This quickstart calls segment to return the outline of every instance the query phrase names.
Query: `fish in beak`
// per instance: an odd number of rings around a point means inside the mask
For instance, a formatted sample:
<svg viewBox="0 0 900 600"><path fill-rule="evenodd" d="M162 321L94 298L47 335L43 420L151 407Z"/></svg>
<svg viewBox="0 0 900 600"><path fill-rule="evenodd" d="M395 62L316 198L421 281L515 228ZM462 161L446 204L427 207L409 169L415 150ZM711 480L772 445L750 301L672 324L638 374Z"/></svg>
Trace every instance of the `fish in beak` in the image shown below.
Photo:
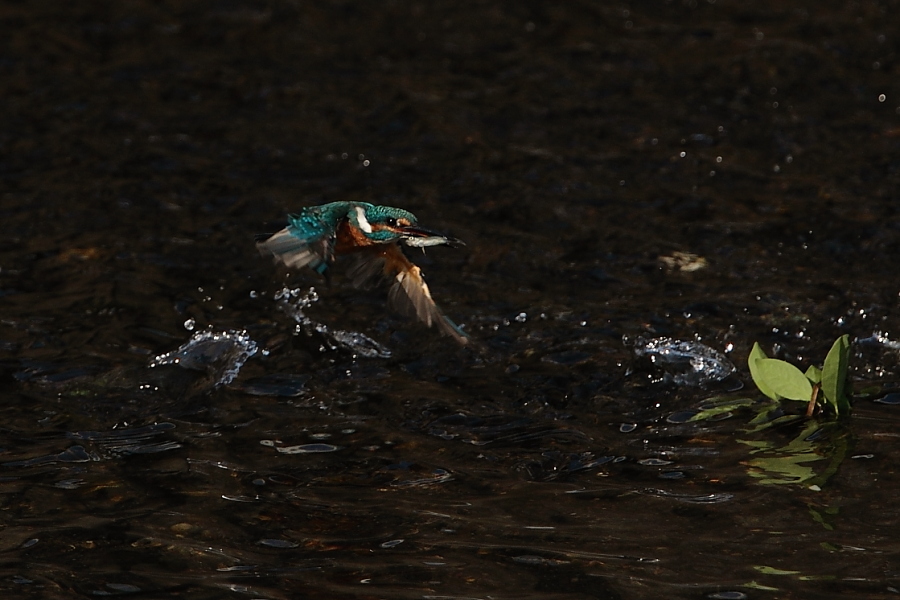
<svg viewBox="0 0 900 600"><path fill-rule="evenodd" d="M401 242L407 246L424 248L429 246L446 245L453 247L465 246L464 242L456 238L445 236L436 232L415 226L406 226L398 228L399 232L403 235Z"/></svg>

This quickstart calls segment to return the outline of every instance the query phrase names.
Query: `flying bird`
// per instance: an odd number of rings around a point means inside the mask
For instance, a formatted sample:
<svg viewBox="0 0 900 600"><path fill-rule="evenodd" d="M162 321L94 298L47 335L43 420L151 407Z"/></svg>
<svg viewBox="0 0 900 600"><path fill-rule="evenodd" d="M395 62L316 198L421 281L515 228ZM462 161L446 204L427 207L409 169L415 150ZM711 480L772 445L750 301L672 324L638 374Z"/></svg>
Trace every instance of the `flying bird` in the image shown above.
<svg viewBox="0 0 900 600"><path fill-rule="evenodd" d="M382 280L389 280L389 303L404 314L416 317L427 326L436 325L439 330L465 346L470 338L441 311L434 301L420 269L403 254L398 244L422 248L439 245L455 246L464 245L460 240L419 227L416 216L404 209L361 202L341 201L302 209L299 213L288 215L289 225L275 234L262 236L257 243L260 252L292 268L308 267L327 278L329 268L338 255L354 255L355 261L348 274L356 287L370 287Z"/></svg>

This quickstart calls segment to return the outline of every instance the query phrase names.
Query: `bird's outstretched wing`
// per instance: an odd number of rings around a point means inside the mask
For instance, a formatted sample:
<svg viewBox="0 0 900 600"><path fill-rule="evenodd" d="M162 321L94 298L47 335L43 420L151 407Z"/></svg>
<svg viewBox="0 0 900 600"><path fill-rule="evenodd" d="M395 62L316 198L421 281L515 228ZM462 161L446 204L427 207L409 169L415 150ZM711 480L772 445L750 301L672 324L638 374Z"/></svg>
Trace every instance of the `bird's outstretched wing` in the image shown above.
<svg viewBox="0 0 900 600"><path fill-rule="evenodd" d="M454 338L459 344L466 345L470 338L451 320L444 314L431 297L430 291L419 268L410 262L394 242L380 247L378 252L357 253L355 263L347 273L356 287L369 287L386 279L390 284L388 296L390 304L400 312L408 316L417 318L427 326L436 325L440 332Z"/></svg>
<svg viewBox="0 0 900 600"><path fill-rule="evenodd" d="M329 265L333 262L337 223L332 223L333 219L329 219L314 206L295 215L289 215L289 225L280 231L257 242L257 246L262 254L274 256L276 260L292 268L300 268L308 266L324 276Z"/></svg>

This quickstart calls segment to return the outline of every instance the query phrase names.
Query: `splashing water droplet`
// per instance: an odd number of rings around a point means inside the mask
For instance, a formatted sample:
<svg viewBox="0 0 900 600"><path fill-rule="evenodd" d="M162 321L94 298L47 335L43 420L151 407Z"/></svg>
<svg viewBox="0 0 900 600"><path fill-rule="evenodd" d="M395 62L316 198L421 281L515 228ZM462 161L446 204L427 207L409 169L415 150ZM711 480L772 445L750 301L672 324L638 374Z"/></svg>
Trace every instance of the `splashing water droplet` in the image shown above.
<svg viewBox="0 0 900 600"><path fill-rule="evenodd" d="M637 357L645 357L656 367L666 372L677 385L699 386L723 379L735 371L735 367L723 354L701 343L661 337L652 339L638 338L635 342L634 352Z"/></svg>
<svg viewBox="0 0 900 600"><path fill-rule="evenodd" d="M188 369L206 371L213 375L215 380L214 387L226 385L235 379L244 363L258 351L258 346L244 330L240 331L229 330L224 332L204 331L194 333L190 340L174 351L156 356L150 363L151 368L166 365L177 365Z"/></svg>
<svg viewBox="0 0 900 600"><path fill-rule="evenodd" d="M306 294L301 296L301 292L299 288L292 289L284 288L275 294L274 299L278 302L278 306L283 312L296 321L295 334L305 331L309 335L316 333L322 336L328 347L322 346L321 351L343 348L366 358L388 358L392 355L389 349L371 338L359 332L351 332L340 330L331 330L328 326L314 321L305 315L304 310L314 303L318 301L319 297L315 289L311 287Z"/></svg>

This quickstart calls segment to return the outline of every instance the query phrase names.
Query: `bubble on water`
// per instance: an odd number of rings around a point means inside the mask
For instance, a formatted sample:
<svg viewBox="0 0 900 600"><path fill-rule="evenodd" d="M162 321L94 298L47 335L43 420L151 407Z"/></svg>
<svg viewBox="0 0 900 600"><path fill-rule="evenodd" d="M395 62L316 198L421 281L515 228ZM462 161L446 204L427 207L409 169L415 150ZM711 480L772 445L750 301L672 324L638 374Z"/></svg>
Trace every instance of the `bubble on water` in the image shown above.
<svg viewBox="0 0 900 600"><path fill-rule="evenodd" d="M738 591L723 591L710 594L706 596L712 600L745 600L749 597L745 593Z"/></svg>
<svg viewBox="0 0 900 600"><path fill-rule="evenodd" d="M274 447L279 453L286 454L300 454L323 453L333 452L342 449L342 447L323 443L318 443L288 446L281 446L278 442L271 440L260 440L260 444L265 446Z"/></svg>
<svg viewBox="0 0 900 600"><path fill-rule="evenodd" d="M191 318L186 320L183 325L186 330L189 331L193 331L195 327L196 323L196 321L195 320Z"/></svg>
<svg viewBox="0 0 900 600"><path fill-rule="evenodd" d="M515 321L520 323L524 323L527 319L527 313L523 312L521 312L515 317Z"/></svg>
<svg viewBox="0 0 900 600"><path fill-rule="evenodd" d="M735 367L722 353L699 342L673 339L665 337L649 338L640 337L635 341L634 353L637 358L647 358L653 366L662 371L677 385L698 386L721 380L735 372Z"/></svg>
<svg viewBox="0 0 900 600"><path fill-rule="evenodd" d="M690 422L700 411L695 409L688 409L673 413L667 417L666 421L674 424L678 424Z"/></svg>
<svg viewBox="0 0 900 600"><path fill-rule="evenodd" d="M174 351L156 356L149 364L151 368L167 365L177 365L188 369L206 371L214 377L214 387L226 385L235 379L244 363L258 351L258 346L245 331L228 330L219 332L209 330L194 333L190 340Z"/></svg>
<svg viewBox="0 0 900 600"><path fill-rule="evenodd" d="M253 299L257 298L258 296L258 292L255 290L251 290L249 293L249 297Z"/></svg>

